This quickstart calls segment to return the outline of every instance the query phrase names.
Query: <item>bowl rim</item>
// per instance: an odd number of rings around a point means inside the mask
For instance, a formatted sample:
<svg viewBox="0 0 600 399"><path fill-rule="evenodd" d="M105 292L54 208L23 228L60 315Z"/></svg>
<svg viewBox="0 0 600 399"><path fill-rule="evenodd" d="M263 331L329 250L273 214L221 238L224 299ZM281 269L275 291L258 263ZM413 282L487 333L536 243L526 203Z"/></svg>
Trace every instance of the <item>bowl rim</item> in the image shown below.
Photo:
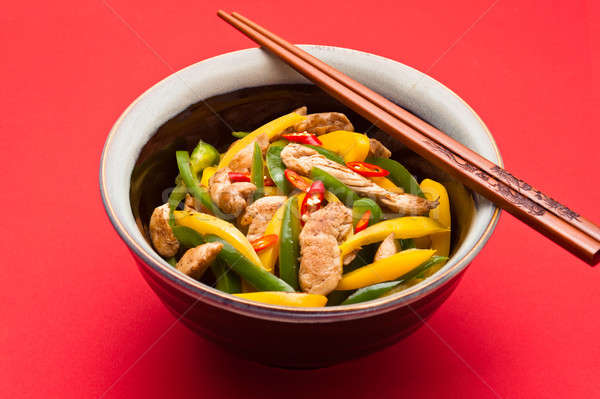
<svg viewBox="0 0 600 399"><path fill-rule="evenodd" d="M396 294L357 304L317 308L291 307L261 303L245 299L223 292L182 274L165 262L158 262L130 235L121 223L111 203L107 188L106 166L109 149L113 139L119 130L122 121L137 104L158 86L182 72L202 62L244 53L263 51L259 48L248 48L222 54L196 62L167 76L151 86L135 99L122 113L111 128L104 145L100 161L99 177L100 193L105 210L115 230L131 251L141 260L148 270L174 287L195 299L189 309L199 301L236 313L255 318L295 323L310 322L328 322L368 317L387 312L399 307L407 306L439 289L467 267L473 258L483 247L493 232L500 216L500 209L493 204L493 213L484 231L467 253L448 269L434 274L427 279ZM470 105L448 87L428 75L402 63L388 58L357 50L334 46L312 45L299 45L306 49L322 49L372 57L411 69L423 75L424 79L428 79L438 84L463 104L475 117L487 135L497 157L496 161L501 168L503 164L501 155L493 136L483 121Z"/></svg>

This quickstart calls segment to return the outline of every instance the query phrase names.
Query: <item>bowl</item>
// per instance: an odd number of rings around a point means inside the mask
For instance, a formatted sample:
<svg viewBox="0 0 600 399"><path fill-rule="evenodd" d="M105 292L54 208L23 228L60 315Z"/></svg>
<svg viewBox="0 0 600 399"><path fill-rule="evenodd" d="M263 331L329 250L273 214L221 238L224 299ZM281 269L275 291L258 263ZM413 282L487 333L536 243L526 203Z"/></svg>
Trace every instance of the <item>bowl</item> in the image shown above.
<svg viewBox="0 0 600 399"><path fill-rule="evenodd" d="M196 63L171 75L149 89L132 103L118 119L107 138L101 159L100 174L101 195L107 214L117 232L131 252L143 277L169 310L186 325L203 336L242 356L269 365L292 368L310 368L326 366L367 354L392 344L417 329L453 292L469 264L490 238L499 217L499 209L483 198L466 190L449 176L422 160L321 91L292 69L261 49L253 48L225 54ZM192 148L200 137L223 150L232 141L231 130L248 130L304 104L309 105L309 112L340 110L347 113L357 129L383 139L393 149L394 157L407 165L416 174L435 178L447 185L453 206L453 251L450 259L437 273L401 292L366 303L320 308L290 308L253 302L229 295L184 275L169 265L154 251L147 238L147 225L152 208L165 202L177 172L174 157L175 150ZM412 112L497 164L502 165L500 154L492 136L482 121L468 105L449 89L421 72L395 61L359 51L329 46L303 45L305 50Z"/></svg>

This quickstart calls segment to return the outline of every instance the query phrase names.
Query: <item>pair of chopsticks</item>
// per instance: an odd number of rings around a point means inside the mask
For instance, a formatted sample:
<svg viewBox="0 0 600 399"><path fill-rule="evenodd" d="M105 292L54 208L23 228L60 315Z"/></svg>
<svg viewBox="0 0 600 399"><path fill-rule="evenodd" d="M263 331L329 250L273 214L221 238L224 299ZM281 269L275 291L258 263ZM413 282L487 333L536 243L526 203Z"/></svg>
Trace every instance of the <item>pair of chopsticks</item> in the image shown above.
<svg viewBox="0 0 600 399"><path fill-rule="evenodd" d="M593 223L471 150L419 118L302 50L237 13L228 14L220 10L217 15L281 59L330 95L356 112L424 158L451 174L466 185L591 265L597 264L600 260L600 228Z"/></svg>

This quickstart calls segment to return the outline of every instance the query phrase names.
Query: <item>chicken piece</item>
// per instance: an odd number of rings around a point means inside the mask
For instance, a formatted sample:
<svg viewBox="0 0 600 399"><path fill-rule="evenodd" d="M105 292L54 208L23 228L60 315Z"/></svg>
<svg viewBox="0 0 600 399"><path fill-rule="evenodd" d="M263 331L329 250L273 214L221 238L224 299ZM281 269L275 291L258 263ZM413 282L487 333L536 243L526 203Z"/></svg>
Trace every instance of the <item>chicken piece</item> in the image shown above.
<svg viewBox="0 0 600 399"><path fill-rule="evenodd" d="M268 224L279 207L286 201L287 197L285 196L268 196L257 200L247 207L245 212L241 217L239 223L243 227L248 226L247 237L249 241L253 241L263 236Z"/></svg>
<svg viewBox="0 0 600 399"><path fill-rule="evenodd" d="M290 142L281 152L281 158L286 167L291 169L300 174L307 176L313 167L317 167L330 174L359 194L372 198L393 212L405 215L423 215L428 213L430 209L437 207L438 201L430 201L412 194L401 194L388 191L345 166L337 163L328 159L311 148Z"/></svg>
<svg viewBox="0 0 600 399"><path fill-rule="evenodd" d="M195 198L193 197L188 193L186 193L186 195L184 203L184 210L187 211L199 211L199 208L197 208Z"/></svg>
<svg viewBox="0 0 600 399"><path fill-rule="evenodd" d="M376 252L374 256L374 262L391 256L397 253L397 248L393 233L389 234L381 243Z"/></svg>
<svg viewBox="0 0 600 399"><path fill-rule="evenodd" d="M159 254L165 257L173 257L177 252L180 245L178 241L174 235L170 225L169 224L169 214L170 212L168 203L154 209L151 218L149 226L152 244Z"/></svg>
<svg viewBox="0 0 600 399"><path fill-rule="evenodd" d="M330 203L323 208L310 214L308 219L301 232L299 238L301 250L301 257L299 273L300 288L306 293L326 295L336 288L341 278L342 272L339 246L339 242L345 238L352 228L352 218L351 211L340 203Z"/></svg>
<svg viewBox="0 0 600 399"><path fill-rule="evenodd" d="M266 134L262 134L257 136L256 140L249 144L237 153L232 159L229 165L231 171L242 173L246 173L250 172L251 168L254 149L254 143L257 142L263 154L265 153L269 144L269 139Z"/></svg>
<svg viewBox="0 0 600 399"><path fill-rule="evenodd" d="M316 113L307 115L306 119L294 125L292 131L297 132L301 132L306 131L313 134L320 135L333 131L339 130L352 131L354 130L353 125L343 113L331 112L325 113Z"/></svg>
<svg viewBox="0 0 600 399"><path fill-rule="evenodd" d="M223 244L219 242L209 242L190 249L186 251L180 260L176 263L176 269L193 278L200 279L208 267L216 258L216 257L223 247Z"/></svg>
<svg viewBox="0 0 600 399"><path fill-rule="evenodd" d="M209 180L209 193L212 199L215 203L224 213L236 216L240 214L248 205L248 199L256 190L256 186L248 182L238 182L232 183L229 177L230 168L222 168L215 173Z"/></svg>
<svg viewBox="0 0 600 399"><path fill-rule="evenodd" d="M303 106L298 108L293 111L294 112L300 115L305 116L307 115L307 107L305 106Z"/></svg>
<svg viewBox="0 0 600 399"><path fill-rule="evenodd" d="M370 142L369 155L372 156L384 158L390 158L391 154L391 151L387 148L379 141L373 138L370 138L369 141Z"/></svg>

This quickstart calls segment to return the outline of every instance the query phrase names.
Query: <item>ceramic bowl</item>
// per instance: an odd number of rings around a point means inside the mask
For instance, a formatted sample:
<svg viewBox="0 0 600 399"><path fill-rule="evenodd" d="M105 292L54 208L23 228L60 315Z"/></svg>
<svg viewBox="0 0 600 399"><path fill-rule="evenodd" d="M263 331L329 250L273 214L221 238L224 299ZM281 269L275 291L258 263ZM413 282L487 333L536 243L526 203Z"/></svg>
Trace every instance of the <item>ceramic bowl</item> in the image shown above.
<svg viewBox="0 0 600 399"><path fill-rule="evenodd" d="M488 201L467 191L442 172L434 168L375 129L367 122L327 96L282 62L260 49L254 48L229 53L199 62L175 73L150 88L129 106L114 125L107 139L101 159L100 176L101 195L108 215L115 229L132 253L143 276L165 305L185 324L203 336L242 356L274 366L301 368L326 366L369 353L393 343L417 329L447 298L455 288L468 265L483 247L493 231L500 211ZM228 295L182 274L170 266L155 252L147 239L147 223L153 207L163 203L177 173L174 154L177 149L191 149L200 137L223 150L232 141L231 130L248 130L306 103L310 112L337 110L348 113L359 131L367 131L383 139L394 149L394 157L404 163L417 175L434 177L448 186L453 204L453 253L446 265L427 279L399 293L361 304L320 308L289 308L252 302ZM477 114L452 91L423 73L395 61L358 51L334 47L306 45L304 49L427 121L497 164L503 164L492 136Z"/></svg>

